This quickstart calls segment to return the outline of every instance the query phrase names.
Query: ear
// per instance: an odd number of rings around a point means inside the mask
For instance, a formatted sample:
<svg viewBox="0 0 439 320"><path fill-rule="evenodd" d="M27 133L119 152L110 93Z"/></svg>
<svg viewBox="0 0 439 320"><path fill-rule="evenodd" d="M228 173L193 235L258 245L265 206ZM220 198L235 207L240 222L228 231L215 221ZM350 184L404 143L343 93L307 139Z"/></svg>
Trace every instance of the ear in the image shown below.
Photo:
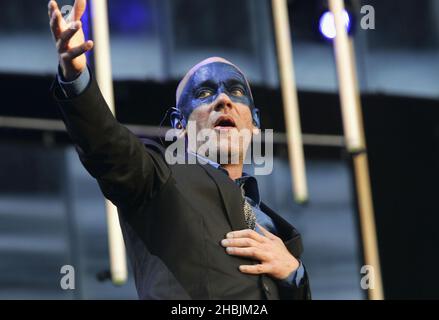
<svg viewBox="0 0 439 320"><path fill-rule="evenodd" d="M252 110L252 112L253 124L256 126L254 127L260 128L260 113L258 108L254 107Z"/></svg>
<svg viewBox="0 0 439 320"><path fill-rule="evenodd" d="M184 118L180 110L174 107L174 108L171 109L173 110L170 115L171 126L176 129L181 129L185 128L186 124L185 123Z"/></svg>

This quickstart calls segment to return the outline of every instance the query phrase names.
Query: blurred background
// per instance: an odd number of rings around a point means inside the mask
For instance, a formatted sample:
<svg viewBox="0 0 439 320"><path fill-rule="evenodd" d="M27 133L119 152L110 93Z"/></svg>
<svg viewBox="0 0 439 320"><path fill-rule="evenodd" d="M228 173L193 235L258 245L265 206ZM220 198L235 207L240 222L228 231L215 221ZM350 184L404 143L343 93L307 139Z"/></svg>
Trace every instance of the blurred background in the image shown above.
<svg viewBox="0 0 439 320"><path fill-rule="evenodd" d="M110 36L117 118L124 124L135 126L141 136L153 135L167 108L173 106L177 81L192 65L209 56L222 56L240 66L251 82L256 104L261 110L263 128L274 129L276 134L274 171L271 175L258 177L264 201L293 223L302 233L305 249L303 260L308 269L314 299L367 299L367 293L359 287L363 260L351 162L344 146L337 80L332 43L319 32L319 18L328 9L324 0L294 0L288 1L310 196L308 205L298 206L293 200L285 140L285 131L270 0L109 0ZM97 184L82 167L67 135L49 91L57 70L57 58L48 23L47 0L0 1L0 299L137 299L131 272L127 284L115 287L109 280L99 281L97 276L109 269L108 249L104 201ZM434 0L402 1L350 0L345 3L350 12L368 148L371 180L385 297L389 299L404 298L439 298L438 254L439 236L439 205L437 200L439 169L439 2ZM60 289L61 267L67 264L74 265L76 273L76 290ZM364 30L359 27L362 5L371 5L375 8L376 30ZM89 11L82 21L90 35L92 15ZM59 5L73 5L72 1L59 1Z"/></svg>

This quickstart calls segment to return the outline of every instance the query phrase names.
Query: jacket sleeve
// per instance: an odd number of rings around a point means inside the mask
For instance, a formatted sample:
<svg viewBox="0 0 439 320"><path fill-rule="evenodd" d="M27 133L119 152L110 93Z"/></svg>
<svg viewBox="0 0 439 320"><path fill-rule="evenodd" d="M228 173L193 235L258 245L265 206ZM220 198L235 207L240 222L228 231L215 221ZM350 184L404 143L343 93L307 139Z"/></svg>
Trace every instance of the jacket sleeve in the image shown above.
<svg viewBox="0 0 439 320"><path fill-rule="evenodd" d="M283 240L285 245L288 250L295 258L300 259L303 252L303 244L301 235L296 228L283 218L272 210L265 204L261 202L261 208L265 213L269 215L275 224L278 232L278 236ZM278 286L279 296L280 300L311 300L311 293L308 275L303 261L301 261L304 268L304 274L298 285L294 280L293 284L283 282L282 280L277 282Z"/></svg>
<svg viewBox="0 0 439 320"><path fill-rule="evenodd" d="M309 280L305 266L304 265L305 272L304 270L304 275L298 285L294 282L293 284L289 284L281 283L278 284L279 296L281 300L311 300L311 292L309 282Z"/></svg>
<svg viewBox="0 0 439 320"><path fill-rule="evenodd" d="M305 266L301 260L302 265L304 269L303 277L297 285L295 280L292 284L283 282L278 282L279 295L281 300L312 300L308 275ZM292 255L298 259L300 259L303 251L303 248L301 236L293 226L290 232L292 236L283 242Z"/></svg>
<svg viewBox="0 0 439 320"><path fill-rule="evenodd" d="M105 101L94 77L90 71L91 78L87 87L79 96L68 99L56 80L52 87L52 93L60 108L62 118L79 155L80 160L88 172L96 179L105 197L118 207L136 208L146 200L151 199L162 187L170 176L170 170L160 151L153 145L145 145L132 133L114 118Z"/></svg>
<svg viewBox="0 0 439 320"><path fill-rule="evenodd" d="M278 287L281 300L311 300L311 293L308 275L305 266L302 260L302 265L304 269L304 274L298 285L294 280L294 284L290 284L280 283ZM303 252L303 246L301 236L299 232L293 227L292 227L290 231L290 236L284 241L285 245L292 255L298 259L300 259Z"/></svg>

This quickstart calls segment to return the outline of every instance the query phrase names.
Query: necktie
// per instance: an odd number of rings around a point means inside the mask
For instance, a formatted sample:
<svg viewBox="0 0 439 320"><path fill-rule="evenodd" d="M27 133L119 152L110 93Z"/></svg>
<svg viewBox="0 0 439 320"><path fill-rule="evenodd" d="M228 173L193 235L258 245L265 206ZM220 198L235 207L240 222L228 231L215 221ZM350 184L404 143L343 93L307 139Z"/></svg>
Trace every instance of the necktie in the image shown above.
<svg viewBox="0 0 439 320"><path fill-rule="evenodd" d="M250 204L247 200L243 187L243 185L241 185L241 190L244 202L243 206L244 216L245 221L248 228L254 230L255 230L256 224L256 216Z"/></svg>

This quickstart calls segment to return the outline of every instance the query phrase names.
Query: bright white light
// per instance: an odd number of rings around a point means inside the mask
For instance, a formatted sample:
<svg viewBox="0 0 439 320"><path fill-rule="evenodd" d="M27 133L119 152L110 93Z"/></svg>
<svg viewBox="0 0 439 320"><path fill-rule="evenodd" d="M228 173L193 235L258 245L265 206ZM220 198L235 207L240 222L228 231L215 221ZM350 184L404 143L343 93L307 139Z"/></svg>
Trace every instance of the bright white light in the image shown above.
<svg viewBox="0 0 439 320"><path fill-rule="evenodd" d="M336 31L334 17L332 13L332 12L327 11L321 16L319 26L320 31L323 35L324 36L329 39L334 39L336 35ZM350 19L349 15L346 10L344 10L343 15L344 20L346 28L349 32L350 26Z"/></svg>

